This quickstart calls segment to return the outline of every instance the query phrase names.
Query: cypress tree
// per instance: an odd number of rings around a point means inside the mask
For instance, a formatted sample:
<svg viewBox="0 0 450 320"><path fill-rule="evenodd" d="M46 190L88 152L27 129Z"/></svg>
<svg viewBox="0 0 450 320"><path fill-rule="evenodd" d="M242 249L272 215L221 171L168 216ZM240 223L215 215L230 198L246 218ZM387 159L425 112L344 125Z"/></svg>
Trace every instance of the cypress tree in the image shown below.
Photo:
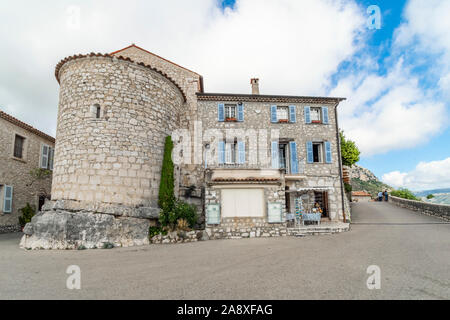
<svg viewBox="0 0 450 320"><path fill-rule="evenodd" d="M174 204L175 200L174 191L174 165L172 161L172 154L173 144L171 136L167 136L165 140L165 144L160 184L159 188L159 192L158 205L162 210L162 214L172 211Z"/></svg>

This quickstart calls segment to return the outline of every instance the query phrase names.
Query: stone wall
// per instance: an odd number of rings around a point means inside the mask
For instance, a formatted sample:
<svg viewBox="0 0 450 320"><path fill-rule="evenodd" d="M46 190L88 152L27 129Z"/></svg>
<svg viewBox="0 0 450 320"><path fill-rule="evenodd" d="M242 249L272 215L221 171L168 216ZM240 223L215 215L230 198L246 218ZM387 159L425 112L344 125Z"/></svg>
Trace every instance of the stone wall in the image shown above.
<svg viewBox="0 0 450 320"><path fill-rule="evenodd" d="M0 187L0 226L9 226L3 230L17 230L13 227L18 224L19 210L29 203L37 208L40 194L50 194L52 177L50 176L43 180L36 181L32 183L33 179L29 171L39 168L42 144L45 144L54 147L54 142L37 135L0 117L0 159L1 163L0 170L0 186L5 185L13 186L13 192L12 213L3 213L3 195L4 189ZM23 159L18 159L13 156L14 137L17 134L25 138Z"/></svg>
<svg viewBox="0 0 450 320"><path fill-rule="evenodd" d="M403 199L398 197L390 196L388 200L398 206L412 210L420 212L426 215L434 216L450 221L450 205L435 204L419 201Z"/></svg>
<svg viewBox="0 0 450 320"><path fill-rule="evenodd" d="M197 110L197 101L196 92L201 91L201 76L197 73L180 66L170 61L142 49L133 45L113 54L113 55L127 57L137 62L142 62L151 66L165 73L173 79L182 89L186 96L186 107L182 110L180 126L182 128L188 129L192 140L194 136L194 122L200 120ZM176 191L182 198L187 188L195 185L194 193L200 196L203 178L200 164L187 164L175 167L176 173ZM186 200L194 203L199 206L202 205L201 200L194 198Z"/></svg>
<svg viewBox="0 0 450 320"><path fill-rule="evenodd" d="M335 104L318 104L298 102L260 102L246 101L243 97L244 113L244 122L218 122L218 103L234 103L225 101L220 102L203 100L199 101L199 113L202 120L203 131L210 129L216 129L222 132L224 139L227 128L251 134L253 129L253 136L257 134L258 148L264 148L269 161L271 160L270 145L271 137L270 132L274 129L279 129L279 139L291 140L297 142L297 155L299 163L299 175L289 175L290 182L286 180L286 185L293 188L298 187L329 187L329 200L330 218L335 221L343 219L342 199L341 195L342 189L341 183L335 121ZM306 141L327 141L331 142L332 158L332 163L306 163ZM296 123L270 123L270 107L274 104L282 106L296 105ZM318 107L329 106L329 124L305 124L304 117L304 106ZM239 164L239 169L266 168L271 168L270 161L264 168L259 161L255 164L250 163L250 156L258 152L252 147L248 139L245 144L246 152L246 164ZM208 168L214 169L224 167L217 163L218 156L217 145L217 137L211 137L211 146L207 156L212 160L208 164ZM260 129L267 130L267 139L265 145L259 143Z"/></svg>
<svg viewBox="0 0 450 320"><path fill-rule="evenodd" d="M72 60L64 64L60 70L60 100L59 104L54 176L52 190L52 200L64 199L81 201L87 204L96 203L111 203L119 205L140 206L156 206L165 139L180 124L180 114L184 101L182 94L176 86L162 75L148 68L130 62L107 57L90 57ZM100 118L96 118L95 105L101 108Z"/></svg>

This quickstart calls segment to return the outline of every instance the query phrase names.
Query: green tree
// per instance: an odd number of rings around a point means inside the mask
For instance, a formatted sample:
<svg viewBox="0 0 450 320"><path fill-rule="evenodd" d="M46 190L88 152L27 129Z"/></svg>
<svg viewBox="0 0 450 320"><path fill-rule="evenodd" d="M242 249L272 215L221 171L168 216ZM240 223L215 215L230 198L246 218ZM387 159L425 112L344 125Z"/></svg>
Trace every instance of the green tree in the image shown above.
<svg viewBox="0 0 450 320"><path fill-rule="evenodd" d="M359 161L360 157L360 152L354 141L348 140L346 139L344 134L343 131L340 131L341 151L342 161L343 165L350 166L350 167L354 164Z"/></svg>
<svg viewBox="0 0 450 320"><path fill-rule="evenodd" d="M434 195L432 194L428 194L430 195L426 195L428 196L425 198L430 199L434 198Z"/></svg>
<svg viewBox="0 0 450 320"><path fill-rule="evenodd" d="M421 199L419 199L409 190L405 188L399 188L401 189L391 191L391 195L397 197L405 199L414 200L418 201Z"/></svg>
<svg viewBox="0 0 450 320"><path fill-rule="evenodd" d="M175 200L174 191L174 165L172 161L172 156L173 144L171 136L167 136L165 140L165 146L161 174L161 178L160 182L159 191L158 206L162 209L162 213L172 211L174 204Z"/></svg>

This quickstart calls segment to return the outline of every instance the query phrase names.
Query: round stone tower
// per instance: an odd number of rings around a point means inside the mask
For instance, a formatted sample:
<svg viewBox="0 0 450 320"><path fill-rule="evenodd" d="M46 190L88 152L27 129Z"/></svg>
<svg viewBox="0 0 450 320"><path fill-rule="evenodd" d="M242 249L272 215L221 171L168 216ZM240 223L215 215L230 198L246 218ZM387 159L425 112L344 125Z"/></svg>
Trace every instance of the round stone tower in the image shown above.
<svg viewBox="0 0 450 320"><path fill-rule="evenodd" d="M52 198L25 228L21 246L29 248L75 248L79 246L96 247L108 242L123 246L144 244L148 242L148 229L151 220L158 217L157 201L165 138L180 126L180 116L185 104L185 95L178 85L166 75L143 63L136 63L127 58L98 54L73 56L65 59L57 65L55 74L60 86L58 118L52 189Z"/></svg>

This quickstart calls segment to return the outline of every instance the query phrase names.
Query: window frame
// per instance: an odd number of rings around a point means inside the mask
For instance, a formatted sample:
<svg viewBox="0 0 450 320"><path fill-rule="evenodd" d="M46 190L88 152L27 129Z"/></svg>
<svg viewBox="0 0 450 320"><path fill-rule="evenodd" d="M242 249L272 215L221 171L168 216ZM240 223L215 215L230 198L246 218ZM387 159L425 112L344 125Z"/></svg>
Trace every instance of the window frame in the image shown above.
<svg viewBox="0 0 450 320"><path fill-rule="evenodd" d="M238 163L236 155L237 155L237 142L236 140L228 141L224 140L225 146L225 160L224 165L234 165ZM230 161L227 160L230 159Z"/></svg>
<svg viewBox="0 0 450 320"><path fill-rule="evenodd" d="M277 114L276 112L277 118L277 122L280 123L289 123L290 121L290 115L289 106L278 106L277 104ZM280 110L284 110L286 114L286 118L281 118L279 117L280 113L279 112Z"/></svg>
<svg viewBox="0 0 450 320"><path fill-rule="evenodd" d="M16 133L14 133L13 146L13 157L16 159L25 160L25 151L26 137ZM17 138L23 139L22 140L22 142L20 150L20 156L17 156L16 153L16 144Z"/></svg>
<svg viewBox="0 0 450 320"><path fill-rule="evenodd" d="M233 122L237 121L237 104L224 104L224 121L227 122ZM233 114L232 110L234 110L234 116L233 118Z"/></svg>
<svg viewBox="0 0 450 320"><path fill-rule="evenodd" d="M320 142L318 141L314 142L313 140L312 144L313 160L312 164L313 163L325 163L324 150L324 142ZM314 152L314 146L317 145L319 146L318 155L319 161L314 161L315 157Z"/></svg>
<svg viewBox="0 0 450 320"><path fill-rule="evenodd" d="M322 107L310 107L310 115L311 123L314 124L319 124L323 123L322 114ZM319 120L313 120L313 111L314 111L317 110Z"/></svg>

